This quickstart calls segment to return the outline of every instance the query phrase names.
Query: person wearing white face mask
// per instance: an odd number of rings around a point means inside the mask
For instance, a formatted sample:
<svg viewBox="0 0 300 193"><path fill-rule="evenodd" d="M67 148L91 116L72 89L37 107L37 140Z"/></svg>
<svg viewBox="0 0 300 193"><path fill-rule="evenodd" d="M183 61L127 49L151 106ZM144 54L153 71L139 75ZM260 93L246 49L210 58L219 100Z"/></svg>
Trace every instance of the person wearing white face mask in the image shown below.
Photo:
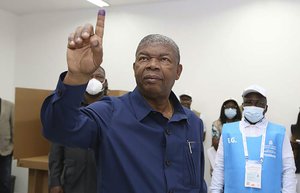
<svg viewBox="0 0 300 193"><path fill-rule="evenodd" d="M53 143L50 150L49 157L49 193L97 193L97 180L96 165L94 153L91 149L84 149L68 147ZM105 72L103 68L99 67L93 74L87 86L83 101L82 102L82 106L86 106L101 99L107 95L108 89L108 85L107 81L105 77Z"/></svg>
<svg viewBox="0 0 300 193"><path fill-rule="evenodd" d="M90 95L96 95L102 92L104 89L103 83L95 78L92 78L88 83L86 90L86 92ZM105 84L105 79L104 82Z"/></svg>
<svg viewBox="0 0 300 193"><path fill-rule="evenodd" d="M220 115L218 119L213 122L212 127L212 147L208 148L207 153L211 166L211 175L213 170L215 162L215 158L216 152L218 148L219 140L221 135L223 124L231 122L240 121L242 117L242 114L238 104L234 99L226 99L221 106Z"/></svg>
<svg viewBox="0 0 300 193"><path fill-rule="evenodd" d="M266 90L257 85L251 85L243 91L243 119L238 122L224 124L215 162L215 166L212 178L211 187L211 193L234 193L241 192L246 193L250 192L265 193L296 193L296 185L295 166L293 154L285 129L283 126L270 122L265 118L265 114L268 108Z"/></svg>
<svg viewBox="0 0 300 193"><path fill-rule="evenodd" d="M100 99L105 96L107 96L109 91L108 88L108 83L105 74L105 70L101 67L99 67L93 74L91 78L88 83L84 97L83 106L87 106L87 105L92 103Z"/></svg>

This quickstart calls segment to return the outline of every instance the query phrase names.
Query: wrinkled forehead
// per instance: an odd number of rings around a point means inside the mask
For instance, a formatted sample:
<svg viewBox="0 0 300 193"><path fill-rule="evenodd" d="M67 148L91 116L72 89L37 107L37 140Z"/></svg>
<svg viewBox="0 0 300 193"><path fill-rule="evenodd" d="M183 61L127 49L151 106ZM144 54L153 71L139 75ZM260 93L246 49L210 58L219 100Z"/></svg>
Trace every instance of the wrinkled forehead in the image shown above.
<svg viewBox="0 0 300 193"><path fill-rule="evenodd" d="M162 51L166 52L171 55L175 57L177 59L177 63L181 62L180 61L180 55L179 50L176 44L173 43L168 41L144 41L139 44L136 51L136 56L137 56L142 52L148 51L157 52L155 53L158 54L166 54L166 53L157 53Z"/></svg>

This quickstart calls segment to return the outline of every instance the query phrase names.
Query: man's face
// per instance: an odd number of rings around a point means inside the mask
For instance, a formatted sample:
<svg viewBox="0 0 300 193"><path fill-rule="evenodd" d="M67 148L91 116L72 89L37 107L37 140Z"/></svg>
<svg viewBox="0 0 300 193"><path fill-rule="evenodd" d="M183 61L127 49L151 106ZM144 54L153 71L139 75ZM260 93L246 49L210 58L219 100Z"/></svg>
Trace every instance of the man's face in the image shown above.
<svg viewBox="0 0 300 193"><path fill-rule="evenodd" d="M181 98L180 96L180 101L181 105L189 109L191 108L191 105L192 101L189 97L183 96Z"/></svg>
<svg viewBox="0 0 300 193"><path fill-rule="evenodd" d="M178 64L178 60L172 47L164 44L153 43L149 45L143 45L138 48L135 62L133 66L137 85L140 90L144 96L152 98L153 97L155 98L161 96L169 96L171 90L174 84L175 80L179 79L182 69L182 65Z"/></svg>
<svg viewBox="0 0 300 193"><path fill-rule="evenodd" d="M91 79L94 78L98 80L103 83L105 80L105 75L104 71L99 68L92 74Z"/></svg>
<svg viewBox="0 0 300 193"><path fill-rule="evenodd" d="M98 80L103 84L103 88L107 89L107 82L105 76L105 72L100 68L99 68L92 74L91 79L94 78Z"/></svg>
<svg viewBox="0 0 300 193"><path fill-rule="evenodd" d="M243 107L250 106L254 106L258 107L263 108L265 109L264 114L266 113L267 109L267 101L265 97L258 93L252 92L254 93L250 93L243 97Z"/></svg>

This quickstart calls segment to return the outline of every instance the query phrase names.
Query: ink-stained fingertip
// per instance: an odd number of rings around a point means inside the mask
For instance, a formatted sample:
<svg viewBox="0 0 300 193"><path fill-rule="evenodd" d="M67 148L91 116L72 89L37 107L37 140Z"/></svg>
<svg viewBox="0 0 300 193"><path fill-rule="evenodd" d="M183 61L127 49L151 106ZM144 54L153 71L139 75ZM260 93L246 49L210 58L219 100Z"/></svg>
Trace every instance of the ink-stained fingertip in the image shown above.
<svg viewBox="0 0 300 193"><path fill-rule="evenodd" d="M103 9L99 9L98 14L100 16L105 16L105 10Z"/></svg>

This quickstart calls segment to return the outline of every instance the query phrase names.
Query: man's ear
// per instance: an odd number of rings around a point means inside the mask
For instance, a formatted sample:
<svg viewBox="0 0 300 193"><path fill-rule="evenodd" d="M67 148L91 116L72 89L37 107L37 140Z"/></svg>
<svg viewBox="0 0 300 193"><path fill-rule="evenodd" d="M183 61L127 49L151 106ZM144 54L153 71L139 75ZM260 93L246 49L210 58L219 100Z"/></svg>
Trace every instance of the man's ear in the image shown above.
<svg viewBox="0 0 300 193"><path fill-rule="evenodd" d="M265 112L266 113L268 109L268 105L267 104L263 113L265 116Z"/></svg>
<svg viewBox="0 0 300 193"><path fill-rule="evenodd" d="M241 111L244 111L244 103L243 101L240 107Z"/></svg>
<svg viewBox="0 0 300 193"><path fill-rule="evenodd" d="M108 82L106 78L105 77L104 86L108 87Z"/></svg>
<svg viewBox="0 0 300 193"><path fill-rule="evenodd" d="M132 68L135 75L135 65L136 67L135 61L132 66Z"/></svg>
<svg viewBox="0 0 300 193"><path fill-rule="evenodd" d="M177 67L177 75L176 80L178 80L179 79L182 72L183 67L182 64L178 64Z"/></svg>

